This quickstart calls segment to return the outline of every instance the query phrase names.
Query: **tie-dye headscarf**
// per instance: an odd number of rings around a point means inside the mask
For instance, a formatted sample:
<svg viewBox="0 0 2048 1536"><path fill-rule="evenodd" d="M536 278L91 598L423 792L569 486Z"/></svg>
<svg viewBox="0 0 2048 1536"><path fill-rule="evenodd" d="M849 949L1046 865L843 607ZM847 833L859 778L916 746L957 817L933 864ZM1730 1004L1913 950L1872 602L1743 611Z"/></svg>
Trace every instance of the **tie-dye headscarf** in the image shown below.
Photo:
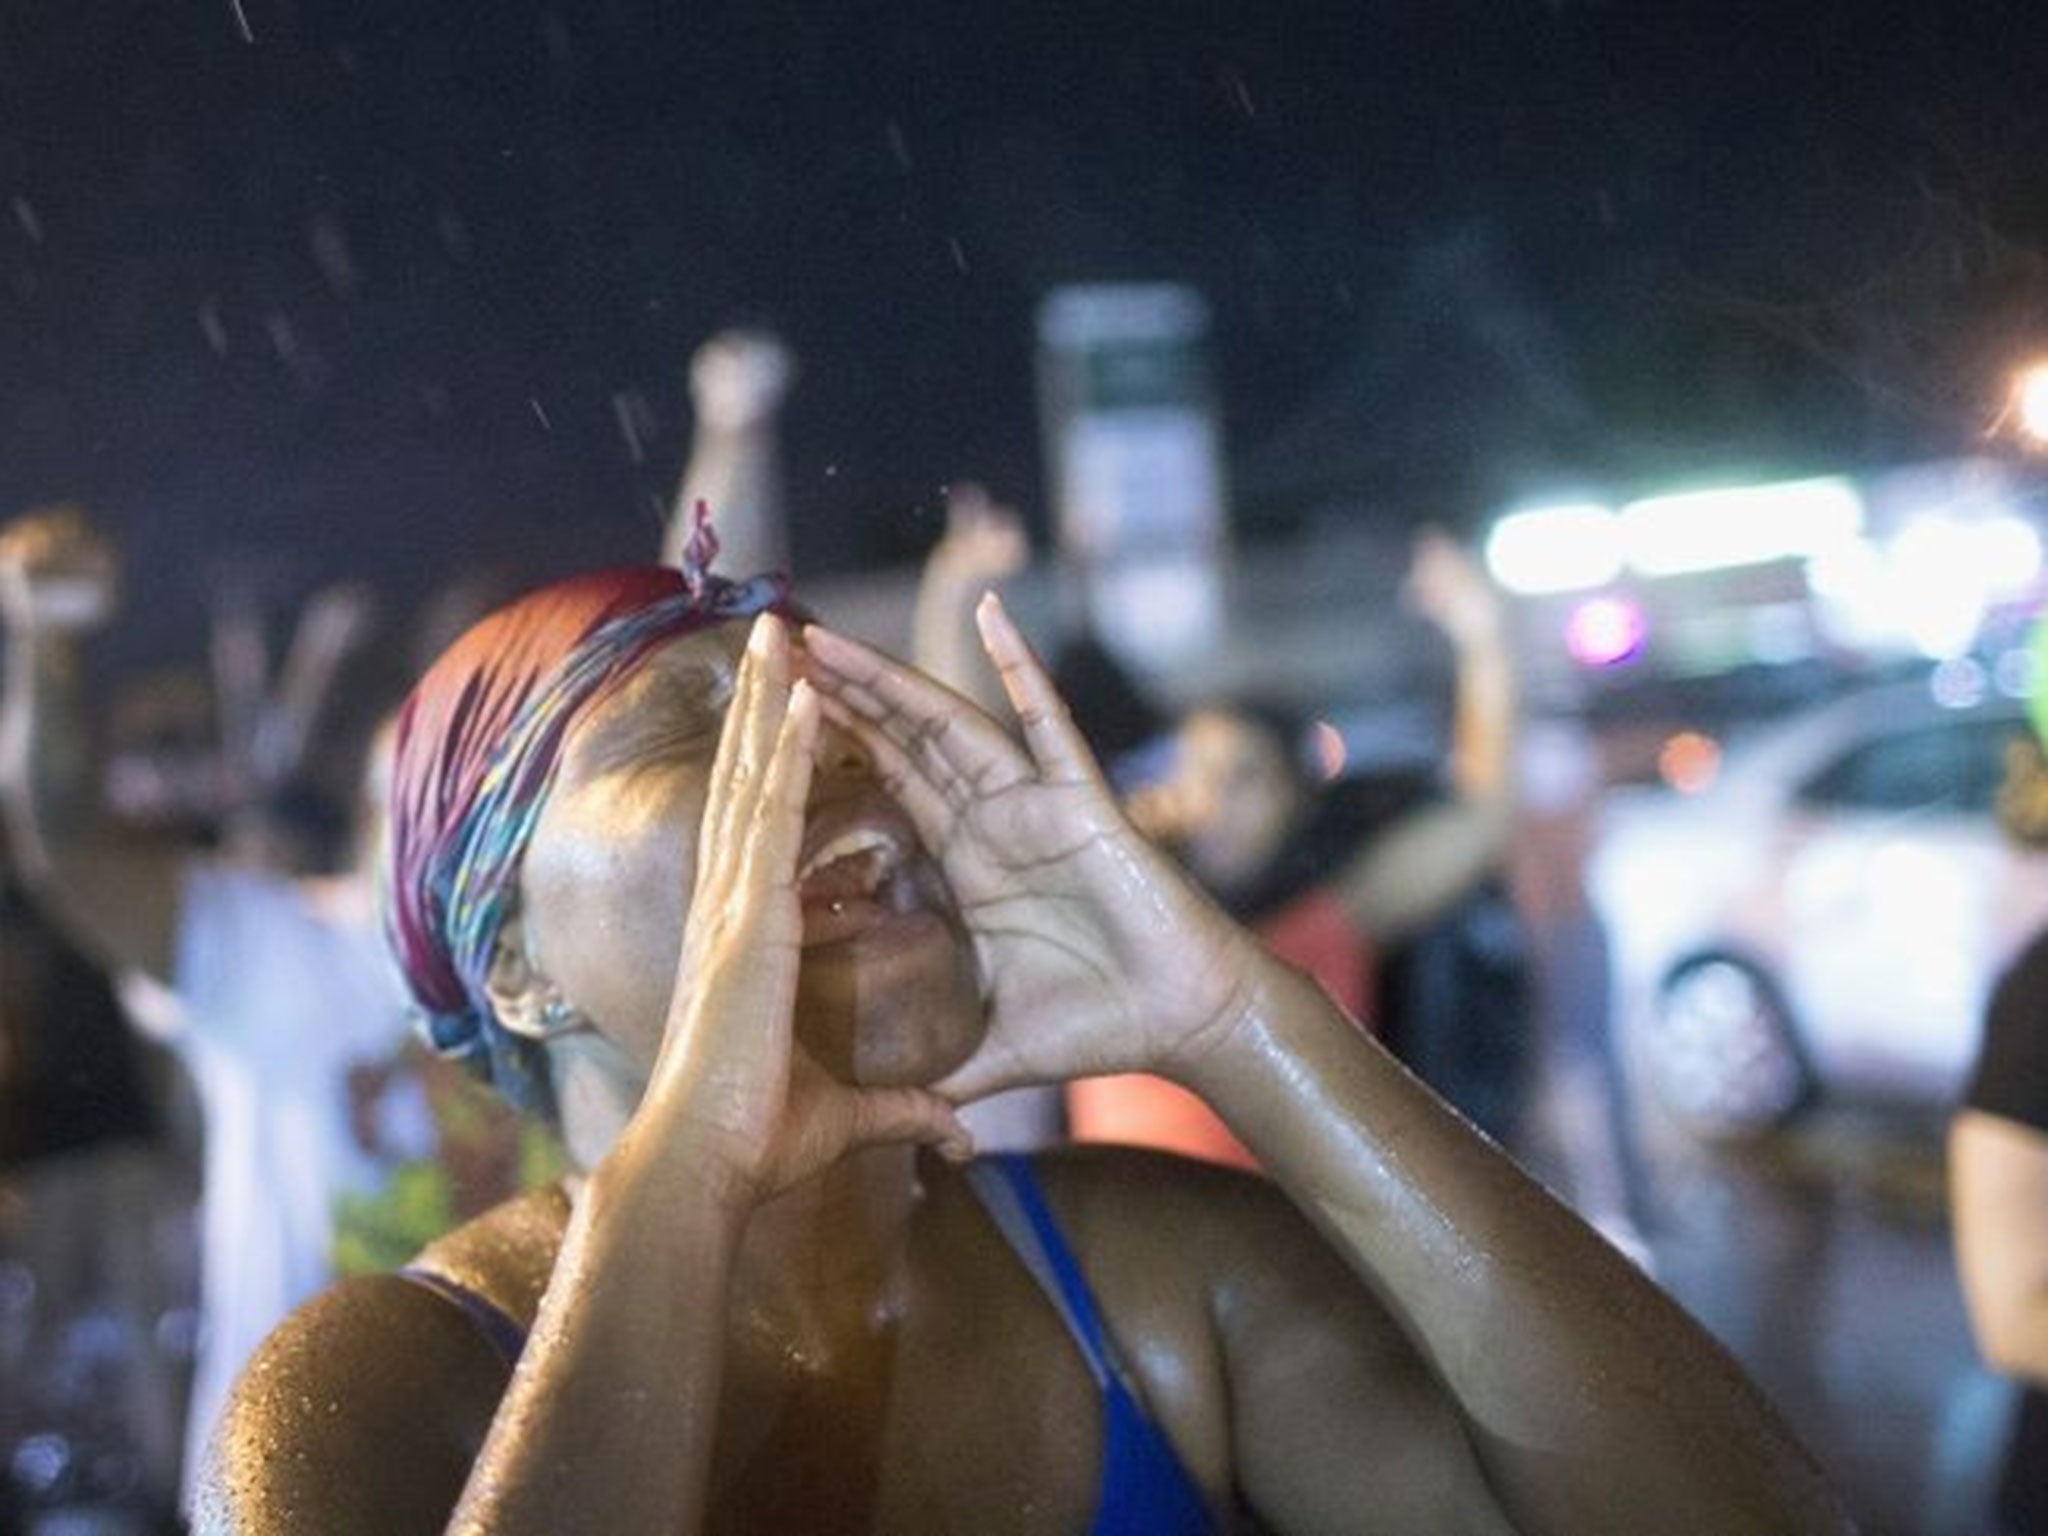
<svg viewBox="0 0 2048 1536"><path fill-rule="evenodd" d="M438 1053L462 1060L517 1104L546 1111L553 1106L544 1057L536 1043L505 1030L492 1014L485 987L496 939L566 734L582 710L616 690L654 649L678 636L769 610L795 612L779 575L735 583L708 572L717 544L701 511L684 567L624 567L575 576L527 595L476 624L435 663L410 695L399 715L393 772L386 912L388 935L422 1016L422 1034Z"/></svg>

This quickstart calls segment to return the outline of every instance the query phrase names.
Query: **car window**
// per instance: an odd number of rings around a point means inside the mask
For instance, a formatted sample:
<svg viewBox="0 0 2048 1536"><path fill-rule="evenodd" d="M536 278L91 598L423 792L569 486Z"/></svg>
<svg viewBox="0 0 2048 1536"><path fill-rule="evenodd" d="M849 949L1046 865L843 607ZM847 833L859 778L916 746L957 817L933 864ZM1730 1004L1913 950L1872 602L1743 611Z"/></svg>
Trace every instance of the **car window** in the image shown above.
<svg viewBox="0 0 2048 1536"><path fill-rule="evenodd" d="M2006 720L1939 723L1861 743L1843 752L1806 780L1797 793L1798 802L1809 807L1904 812L1926 809L1988 814L1999 783L2005 746L2016 728Z"/></svg>

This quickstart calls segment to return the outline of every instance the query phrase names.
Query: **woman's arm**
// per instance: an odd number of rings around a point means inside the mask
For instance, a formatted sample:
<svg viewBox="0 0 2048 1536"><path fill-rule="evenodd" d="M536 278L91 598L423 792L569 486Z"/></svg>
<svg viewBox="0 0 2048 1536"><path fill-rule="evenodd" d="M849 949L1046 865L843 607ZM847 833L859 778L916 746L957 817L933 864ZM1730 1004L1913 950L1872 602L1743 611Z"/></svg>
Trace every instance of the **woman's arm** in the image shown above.
<svg viewBox="0 0 2048 1536"><path fill-rule="evenodd" d="M1847 1523L1811 1459L1721 1348L1647 1279L1337 1013L1307 978L1266 959L1234 1027L1176 1066L1179 1079L1209 1101L1304 1214L1404 1325L1456 1405L1481 1476L1518 1532L1633 1530L1780 1533L1845 1530Z"/></svg>
<svg viewBox="0 0 2048 1536"><path fill-rule="evenodd" d="M24 878L74 941L112 972L136 970L156 980L169 980L181 873L188 851L114 824L103 805L103 756L85 710L81 637L111 616L115 583L111 552L74 512L33 514L0 531L0 614L7 636L4 689L0 694L0 809L4 809L11 854Z"/></svg>
<svg viewBox="0 0 2048 1536"><path fill-rule="evenodd" d="M981 951L994 1009L988 1044L941 1088L964 1097L1011 1083L1135 1069L1157 1072L1203 1093L1413 1340L1464 1427L1477 1488L1443 1465L1443 1508L1490 1498L1515 1530L1552 1534L1638 1529L1789 1533L1847 1528L1811 1461L1724 1353L1679 1308L1348 1022L1307 979L1271 959L1124 823L1045 675L997 604L983 606L984 634L1021 722L1026 749L946 692L844 638L814 633L810 650L836 711L858 725L946 868ZM1295 1475L1359 1475L1372 1446L1331 1446L1320 1467L1291 1462Z"/></svg>

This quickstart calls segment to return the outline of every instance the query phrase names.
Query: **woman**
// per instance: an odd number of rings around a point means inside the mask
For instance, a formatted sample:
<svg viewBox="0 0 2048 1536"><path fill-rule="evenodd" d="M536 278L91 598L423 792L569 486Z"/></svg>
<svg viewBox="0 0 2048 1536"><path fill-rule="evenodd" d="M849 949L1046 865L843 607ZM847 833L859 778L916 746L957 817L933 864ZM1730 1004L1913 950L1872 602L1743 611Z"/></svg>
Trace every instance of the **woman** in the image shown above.
<svg viewBox="0 0 2048 1536"><path fill-rule="evenodd" d="M484 621L424 681L403 722L394 813L394 923L408 976L446 1046L473 1045L512 1090L553 1105L584 1178L497 1212L427 1250L407 1274L344 1282L293 1317L254 1360L217 1442L203 1531L1023 1531L1376 1531L1839 1531L1845 1524L1812 1464L1726 1358L1681 1313L1207 902L1125 823L1041 670L999 605L983 605L981 631L1019 717L1021 742L940 686L842 637L776 617L773 591L635 570L564 582ZM952 1106L1006 1086L1123 1069L1157 1071L1199 1091L1257 1154L1275 1182L1119 1148L969 1166Z"/></svg>

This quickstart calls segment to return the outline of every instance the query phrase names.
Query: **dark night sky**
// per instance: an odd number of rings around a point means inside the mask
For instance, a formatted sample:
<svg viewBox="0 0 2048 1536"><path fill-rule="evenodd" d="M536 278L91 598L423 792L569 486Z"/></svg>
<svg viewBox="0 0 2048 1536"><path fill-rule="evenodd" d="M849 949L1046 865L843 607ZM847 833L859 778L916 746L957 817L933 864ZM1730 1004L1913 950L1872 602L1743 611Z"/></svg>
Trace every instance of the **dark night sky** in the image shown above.
<svg viewBox="0 0 2048 1536"><path fill-rule="evenodd" d="M226 564L253 558L285 592L330 574L366 574L402 594L481 556L546 569L647 553L684 447L684 360L712 328L750 318L782 328L805 360L785 428L799 568L842 569L909 560L930 540L940 484L973 474L1039 511L1030 311L1051 283L1101 277L1182 277L1209 295L1241 516L1255 537L1338 501L1472 525L1501 497L1577 475L1639 477L1743 466L1829 467L1968 447L1990 418L1986 384L2032 332L2048 238L2046 26L2025 6L1466 3L1106 7L492 3L316 5L309 0L13 0L0 19L0 510L76 498L100 511L162 594L130 632L160 646ZM634 461L614 401L638 397L657 429Z"/></svg>

